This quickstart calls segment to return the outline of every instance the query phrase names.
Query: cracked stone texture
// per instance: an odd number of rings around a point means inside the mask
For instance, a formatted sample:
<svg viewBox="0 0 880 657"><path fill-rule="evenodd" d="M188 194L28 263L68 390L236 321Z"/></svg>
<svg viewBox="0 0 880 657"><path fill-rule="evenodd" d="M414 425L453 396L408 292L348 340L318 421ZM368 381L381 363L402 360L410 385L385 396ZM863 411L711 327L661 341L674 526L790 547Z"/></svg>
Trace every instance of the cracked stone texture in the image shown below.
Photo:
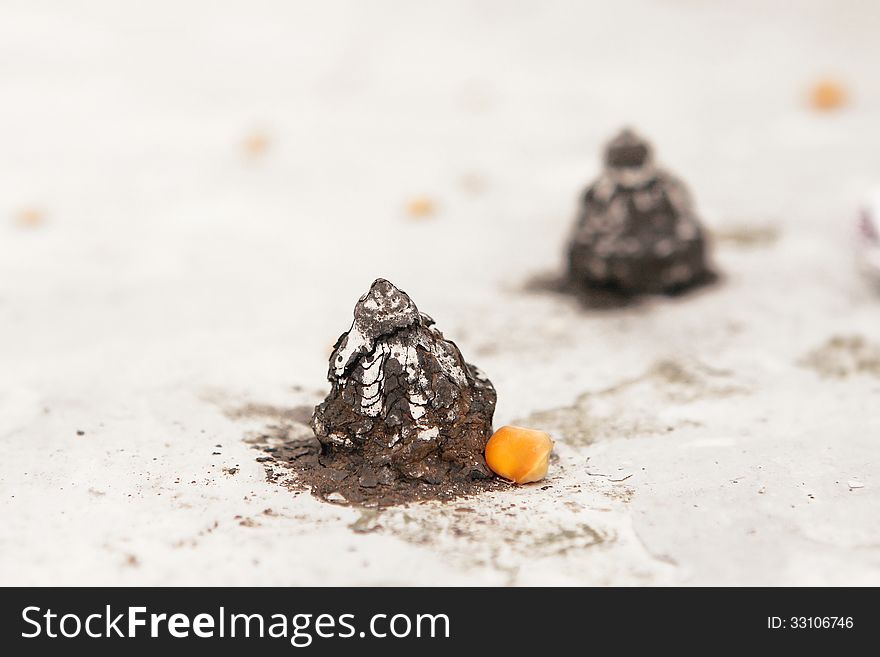
<svg viewBox="0 0 880 657"><path fill-rule="evenodd" d="M330 358L328 377L332 387L326 399L316 407L311 424L327 457L339 453L356 453L377 480L405 477L437 485L449 479L487 479L493 476L482 455L492 431L492 418L496 403L496 392L482 371L465 362L456 344L445 339L430 317L420 312L409 296L385 279L377 279L355 306L352 327L338 339Z"/></svg>
<svg viewBox="0 0 880 657"><path fill-rule="evenodd" d="M676 292L707 280L710 274L706 259L706 243L704 232L685 184L654 164L651 145L629 129L624 129L607 144L604 154L604 170L598 179L584 192L575 227L568 246L569 276L573 282L590 287L608 287L627 295Z"/></svg>
<svg viewBox="0 0 880 657"><path fill-rule="evenodd" d="M0 9L0 42L12 67L2 73L8 102L0 129L0 579L5 584L880 584L880 382L874 366L880 343L880 298L853 266L852 229L862 195L880 170L877 3L785 2L471 3L141 3L94 1L89 12L70 13L63 3L5 3ZM271 482L246 437L273 423L299 436L330 389L324 378L331 349L365 284L379 275L400 284L490 377L498 393L496 426L532 417L554 433L556 458L545 481L455 501L376 511L330 505ZM599 174L595 153L621 125L635 125L661 147L662 160L695 190L707 233L774 234L774 239L718 240L713 256L725 279L709 291L588 313L572 297L523 293L529 275L558 267L582 182ZM809 84L831 72L840 76L853 101L836 112L817 113L808 106ZM404 211L412 198L432 198L434 215L413 220ZM242 148L256 131L266 136L260 154Z"/></svg>

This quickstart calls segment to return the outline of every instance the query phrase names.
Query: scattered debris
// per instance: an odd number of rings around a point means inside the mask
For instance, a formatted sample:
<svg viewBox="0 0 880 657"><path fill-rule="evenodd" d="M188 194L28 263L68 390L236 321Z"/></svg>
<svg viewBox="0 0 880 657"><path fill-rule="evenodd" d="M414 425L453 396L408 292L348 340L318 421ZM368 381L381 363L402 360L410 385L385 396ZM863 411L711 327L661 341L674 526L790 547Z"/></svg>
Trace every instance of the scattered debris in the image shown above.
<svg viewBox="0 0 880 657"><path fill-rule="evenodd" d="M634 476L634 473L631 473L621 478L614 479L611 475L600 473L585 472L588 476L592 476L606 478L609 482L616 483L622 482L627 480Z"/></svg>

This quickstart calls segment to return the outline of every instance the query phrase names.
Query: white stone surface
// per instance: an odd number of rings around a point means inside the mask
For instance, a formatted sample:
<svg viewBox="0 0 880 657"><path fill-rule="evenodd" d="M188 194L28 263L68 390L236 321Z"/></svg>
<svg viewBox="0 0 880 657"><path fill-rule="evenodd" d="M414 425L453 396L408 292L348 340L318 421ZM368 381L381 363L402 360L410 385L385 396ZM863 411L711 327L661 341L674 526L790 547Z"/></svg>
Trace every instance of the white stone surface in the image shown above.
<svg viewBox="0 0 880 657"><path fill-rule="evenodd" d="M880 584L880 301L853 267L850 239L858 198L880 175L880 47L877 2L647 2L176 2L117 3L107 0L71 7L61 2L4 3L0 9L0 218L0 584ZM269 483L243 437L272 418L231 419L223 412L247 403L292 407L324 394L328 348L350 322L352 305L378 275L398 283L493 381L499 393L496 426L528 417L555 431L559 456L546 483L447 505L423 505L377 513L327 505ZM599 145L624 123L634 125L654 141L659 159L688 182L707 224L723 236L715 249L724 284L693 296L609 313L586 313L568 299L524 293L523 281L558 264L578 193L597 172ZM852 93L851 103L836 113L816 114L804 100L809 83L825 74L838 77ZM408 200L423 194L438 206L435 216L413 221L402 211ZM747 247L729 232L741 225L778 232ZM247 156L241 143L256 131L270 140L265 154ZM15 215L37 207L45 221L27 228Z"/></svg>

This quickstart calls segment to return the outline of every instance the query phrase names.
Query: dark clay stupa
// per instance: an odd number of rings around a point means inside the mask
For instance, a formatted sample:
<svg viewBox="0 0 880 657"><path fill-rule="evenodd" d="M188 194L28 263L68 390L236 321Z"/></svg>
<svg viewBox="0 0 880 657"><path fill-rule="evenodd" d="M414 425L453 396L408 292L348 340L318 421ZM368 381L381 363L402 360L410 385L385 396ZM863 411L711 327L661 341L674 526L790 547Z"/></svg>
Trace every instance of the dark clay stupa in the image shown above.
<svg viewBox="0 0 880 657"><path fill-rule="evenodd" d="M568 246L568 273L571 283L580 286L610 290L626 295L679 292L712 279L712 275L706 261L706 239L687 190L682 182L654 164L650 144L629 130L624 130L606 146L603 173L584 193L573 233Z"/></svg>
<svg viewBox="0 0 880 657"><path fill-rule="evenodd" d="M405 479L437 484L452 480L471 480L491 477L482 453L491 434L496 395L491 383L477 368L465 362L457 346L442 335L430 317L420 312L408 295L384 279L377 279L355 305L353 326L338 339L331 356L328 378L333 386L328 396L314 411L312 427L321 444L322 462L356 465L364 478L382 483Z"/></svg>

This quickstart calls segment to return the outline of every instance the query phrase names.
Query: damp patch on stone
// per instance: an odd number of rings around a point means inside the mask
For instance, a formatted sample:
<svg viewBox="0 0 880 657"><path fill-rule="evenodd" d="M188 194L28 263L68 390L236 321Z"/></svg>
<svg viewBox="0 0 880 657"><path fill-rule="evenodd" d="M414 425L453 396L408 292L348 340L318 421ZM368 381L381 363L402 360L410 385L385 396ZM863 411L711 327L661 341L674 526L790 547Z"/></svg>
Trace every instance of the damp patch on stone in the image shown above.
<svg viewBox="0 0 880 657"><path fill-rule="evenodd" d="M421 313L407 294L384 279L377 279L355 305L353 324L335 343L329 366L330 394L315 407L308 424L302 414L276 414L276 423L250 441L262 451L268 478L294 488L309 489L316 497L329 502L370 506L389 506L427 500L450 500L505 486L488 469L483 454L491 432L496 396L491 382L479 369L465 361L456 345L445 338L428 315Z"/></svg>
<svg viewBox="0 0 880 657"><path fill-rule="evenodd" d="M661 360L652 365L644 374L601 390L584 392L570 405L535 412L514 422L529 425L541 426L558 436L564 443L574 446L583 446L602 441L665 434L676 430L700 426L700 421L688 418L679 408L702 399L724 398L749 392L746 388L733 382L732 372L711 367L697 361L680 362L673 360ZM657 398L666 402L662 407L646 408L643 402L644 398Z"/></svg>
<svg viewBox="0 0 880 657"><path fill-rule="evenodd" d="M559 272L542 272L530 276L525 282L523 286L524 291L528 293L543 294L547 293L562 295L576 299L584 309L593 310L610 310L627 308L637 305L641 300L640 295L626 294L609 287L596 287L586 286L571 278L567 273Z"/></svg>
<svg viewBox="0 0 880 657"><path fill-rule="evenodd" d="M547 294L558 295L562 298L574 299L583 310L601 312L619 310L634 310L641 311L649 308L652 299L664 299L671 300L691 297L712 288L723 281L723 277L714 271L707 272L699 284L690 287L672 290L659 294L649 295L625 292L612 286L587 286L572 278L566 272L554 271L537 272L525 279L520 289L527 294Z"/></svg>
<svg viewBox="0 0 880 657"><path fill-rule="evenodd" d="M852 375L867 375L880 378L880 345L869 341L861 335L837 335L830 338L822 345L810 351L799 360L800 365L813 370L823 378L830 379L845 379Z"/></svg>

